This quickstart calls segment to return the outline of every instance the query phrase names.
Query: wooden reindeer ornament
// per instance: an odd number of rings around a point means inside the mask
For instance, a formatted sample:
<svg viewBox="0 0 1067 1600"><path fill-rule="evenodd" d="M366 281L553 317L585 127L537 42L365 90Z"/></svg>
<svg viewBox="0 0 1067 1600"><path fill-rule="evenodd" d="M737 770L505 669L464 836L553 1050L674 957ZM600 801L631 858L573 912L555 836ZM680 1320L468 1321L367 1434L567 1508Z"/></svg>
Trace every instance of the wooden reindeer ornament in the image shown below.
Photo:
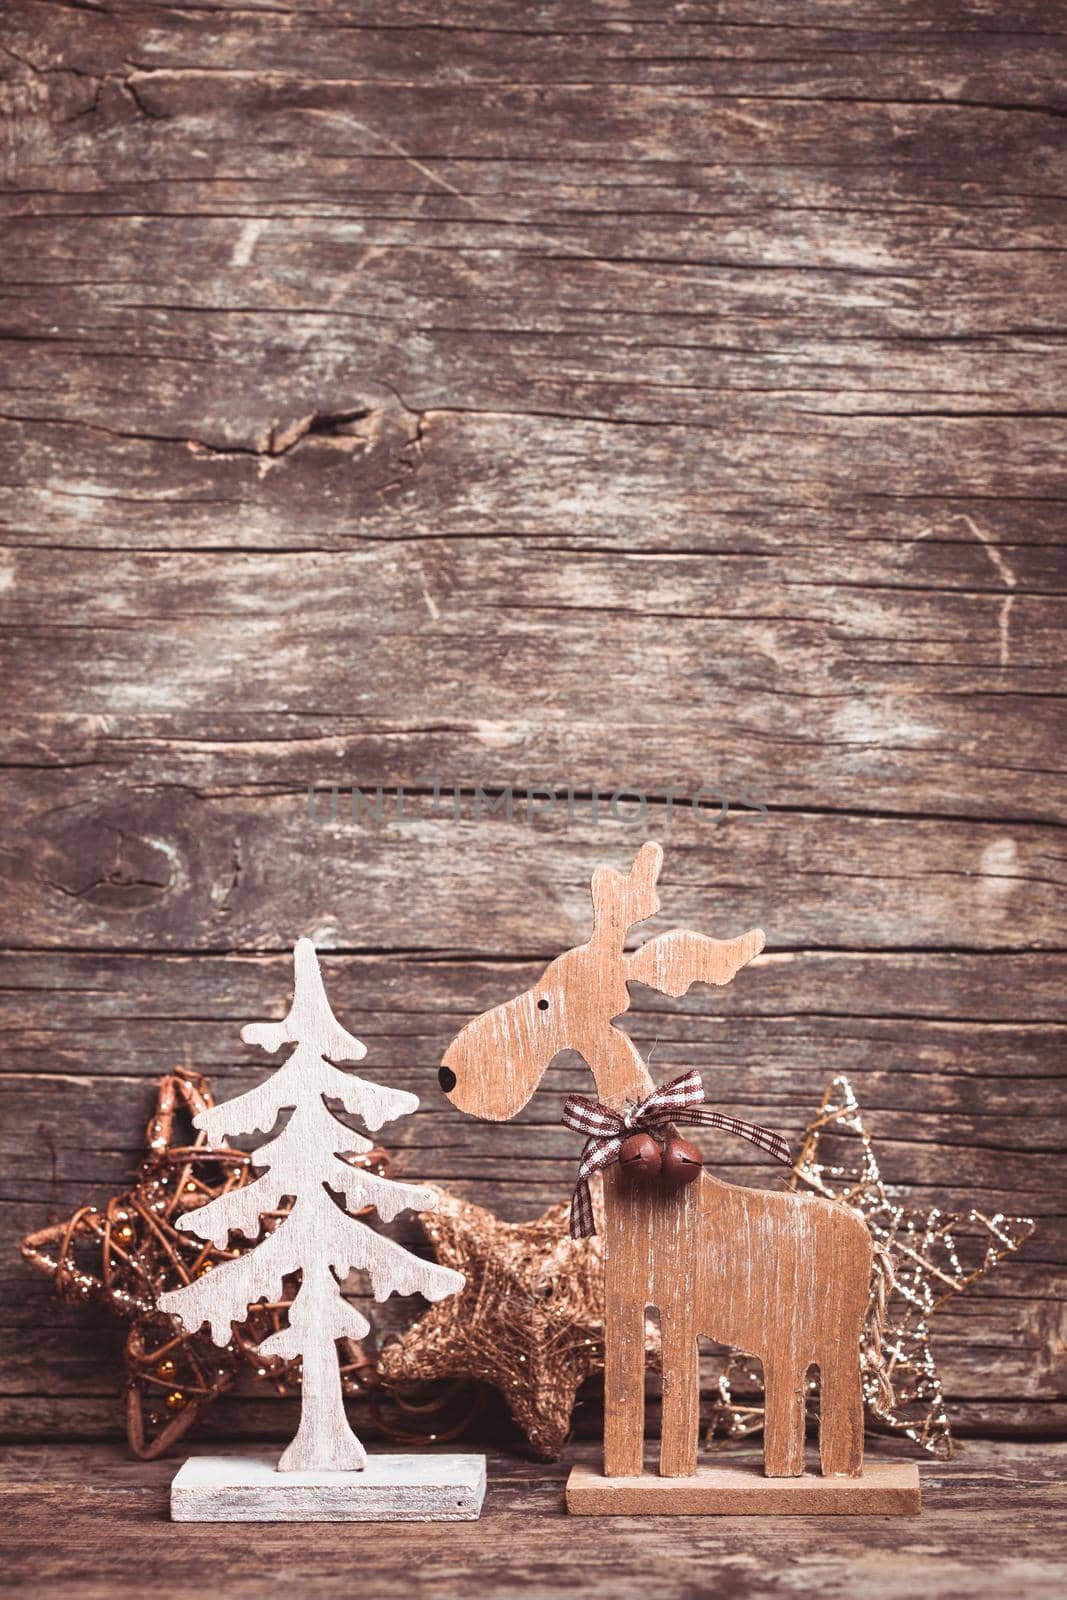
<svg viewBox="0 0 1067 1600"><path fill-rule="evenodd" d="M601 866L592 878L593 930L588 941L553 960L531 990L469 1022L447 1049L439 1074L441 1086L460 1110L492 1120L510 1119L528 1102L553 1056L568 1047L580 1053L592 1070L600 1103L570 1100L565 1121L591 1134L581 1172L603 1166L605 1193L605 1478L638 1479L643 1470L645 1309L650 1303L660 1312L664 1375L660 1480L694 1478L699 1428L698 1336L704 1335L761 1360L767 1389L764 1470L768 1480L803 1474L806 1381L809 1366L819 1366L821 1393L820 1455L823 1474L858 1479L864 1462L860 1342L872 1281L872 1244L864 1220L844 1205L805 1194L744 1189L701 1171L691 1184L635 1183L616 1158L625 1134L636 1127L658 1132L672 1121L715 1123L774 1150L777 1136L711 1112L690 1109L703 1094L695 1073L657 1092L637 1048L613 1021L629 1008L631 980L679 997L694 983L725 984L764 948L764 934L755 929L726 942L675 928L626 953L627 931L660 909L656 885L663 861L659 844L644 844L627 876ZM725 1504L688 1501L655 1509L758 1510L741 1496ZM630 1496L594 1511L651 1509ZM605 1159L596 1153L598 1131L611 1147ZM576 1213L582 1217L584 1175L576 1194Z"/></svg>
<svg viewBox="0 0 1067 1600"><path fill-rule="evenodd" d="M243 1464L224 1457L205 1473L205 1458L188 1462L172 1488L172 1514L191 1520L238 1520L256 1498L262 1510L253 1520L437 1516L434 1488L449 1517L478 1515L485 1460L472 1457L445 1457L445 1478L416 1470L411 1482L399 1481L395 1469L414 1458L376 1458L377 1478L345 1415L338 1361L337 1339L365 1337L369 1322L340 1292L349 1270L367 1270L376 1299L418 1292L434 1302L463 1288L463 1274L416 1257L348 1212L342 1202L373 1208L388 1222L404 1209L428 1210L438 1203L433 1190L376 1175L344 1159L371 1149L371 1142L339 1120L326 1101L338 1103L373 1130L418 1108L417 1096L368 1081L332 1064L361 1060L367 1048L336 1021L326 996L313 944L302 938L295 946L295 998L283 1022L247 1024L241 1038L272 1053L287 1044L295 1047L276 1073L255 1088L193 1118L215 1147L229 1134L272 1131L281 1113L291 1109L289 1120L251 1159L263 1175L185 1215L176 1226L225 1249L231 1232L253 1240L261 1233L261 1217L292 1197L290 1213L254 1247L159 1298L159 1306L193 1332L206 1322L216 1345L224 1345L252 1302L281 1300L285 1276L301 1273L286 1326L258 1346L263 1358L302 1358L301 1424L274 1472L259 1462L249 1480ZM351 1473L372 1484L362 1499L336 1480ZM290 1490L276 1491L285 1474L300 1475ZM308 1494L310 1473L326 1496Z"/></svg>

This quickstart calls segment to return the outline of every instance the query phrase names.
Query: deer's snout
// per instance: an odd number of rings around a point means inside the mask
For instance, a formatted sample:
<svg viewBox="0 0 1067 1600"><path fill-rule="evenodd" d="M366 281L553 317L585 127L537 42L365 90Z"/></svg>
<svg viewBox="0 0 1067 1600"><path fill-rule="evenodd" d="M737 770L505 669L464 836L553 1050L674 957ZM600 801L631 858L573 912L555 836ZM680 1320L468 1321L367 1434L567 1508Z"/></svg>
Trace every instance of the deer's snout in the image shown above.
<svg viewBox="0 0 1067 1600"><path fill-rule="evenodd" d="M521 1109L531 1097L550 1058L563 1046L550 1020L550 1011L539 1008L537 991L530 991L471 1021L453 1040L444 1054L438 1072L438 1082L457 1110L491 1120L505 1120Z"/></svg>

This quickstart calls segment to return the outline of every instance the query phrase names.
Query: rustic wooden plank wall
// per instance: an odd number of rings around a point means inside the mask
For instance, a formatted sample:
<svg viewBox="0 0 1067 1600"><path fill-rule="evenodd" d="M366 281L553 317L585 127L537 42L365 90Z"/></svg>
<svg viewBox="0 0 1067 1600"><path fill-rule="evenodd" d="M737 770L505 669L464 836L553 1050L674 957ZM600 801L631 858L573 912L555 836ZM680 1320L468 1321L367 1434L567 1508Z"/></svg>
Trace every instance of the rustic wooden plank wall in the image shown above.
<svg viewBox="0 0 1067 1600"><path fill-rule="evenodd" d="M584 936L589 871L656 835L666 846L663 919L725 934L762 923L769 950L730 990L671 1003L642 990L632 1024L661 1069L697 1064L725 1105L796 1135L834 1072L849 1073L878 1133L885 1174L910 1199L1035 1213L1038 1236L943 1322L940 1347L954 1413L966 1429L1047 1433L1063 1425L1062 989L1063 247L1067 16L1043 0L742 0L681 4L311 0L306 3L11 0L1 22L7 115L1 452L4 831L0 1423L8 1437L115 1430L116 1344L107 1324L57 1306L14 1254L21 1232L122 1181L135 1157L157 1074L184 1059L231 1091L260 1071L237 1029L284 1006L294 937L317 938L338 1010L370 1045L375 1072L426 1097L402 1133L406 1166L521 1218L568 1190L577 1146L555 1123L561 1093L586 1081L576 1061L559 1063L519 1124L482 1128L439 1103L434 1068L463 1019L531 981L543 959ZM403 820L308 819L309 783L418 788ZM475 790L550 783L572 787L575 811L475 815ZM640 823L589 817L592 788L673 789ZM726 1142L714 1159L755 1183L767 1170ZM718 823L687 804L703 786L734 802ZM429 798L433 778L461 787L458 818Z"/></svg>

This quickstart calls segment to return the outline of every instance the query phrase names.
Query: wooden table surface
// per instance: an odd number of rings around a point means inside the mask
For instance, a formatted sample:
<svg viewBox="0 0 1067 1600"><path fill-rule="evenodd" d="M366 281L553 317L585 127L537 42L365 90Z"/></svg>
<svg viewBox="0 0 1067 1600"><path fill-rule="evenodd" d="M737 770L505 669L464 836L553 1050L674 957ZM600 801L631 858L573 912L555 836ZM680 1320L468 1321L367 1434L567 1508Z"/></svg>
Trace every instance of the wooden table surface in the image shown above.
<svg viewBox="0 0 1067 1600"><path fill-rule="evenodd" d="M530 1600L556 1600L561 1593L601 1600L648 1591L665 1600L714 1595L719 1600L757 1600L768 1595L819 1600L1004 1600L1006 1596L1060 1597L1067 1575L1064 1512L1067 1507L1067 1445L975 1442L952 1464L921 1463L925 1509L920 1518L778 1518L566 1519L562 1489L571 1460L594 1453L572 1451L560 1466L537 1466L493 1453L489 1460L489 1486L480 1522L441 1525L199 1527L168 1522L168 1487L177 1463L137 1464L115 1446L16 1447L0 1463L0 1517L5 1593L95 1600L201 1600L205 1595L256 1600L280 1585L308 1600L352 1595L374 1600L490 1600L521 1595ZM891 1448L875 1443L871 1458L892 1454Z"/></svg>

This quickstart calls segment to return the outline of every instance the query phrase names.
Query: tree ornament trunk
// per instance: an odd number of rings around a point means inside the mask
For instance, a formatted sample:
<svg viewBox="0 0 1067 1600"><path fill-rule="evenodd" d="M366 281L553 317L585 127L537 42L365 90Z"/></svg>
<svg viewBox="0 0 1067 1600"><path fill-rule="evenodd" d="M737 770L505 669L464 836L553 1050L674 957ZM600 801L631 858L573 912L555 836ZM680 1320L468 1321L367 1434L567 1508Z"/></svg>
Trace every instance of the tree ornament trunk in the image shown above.
<svg viewBox="0 0 1067 1600"><path fill-rule="evenodd" d="M279 1460L278 1471L289 1472L318 1470L359 1471L366 1465L366 1453L349 1426L344 1407L336 1341L323 1331L302 1352L302 1407L298 1432Z"/></svg>

